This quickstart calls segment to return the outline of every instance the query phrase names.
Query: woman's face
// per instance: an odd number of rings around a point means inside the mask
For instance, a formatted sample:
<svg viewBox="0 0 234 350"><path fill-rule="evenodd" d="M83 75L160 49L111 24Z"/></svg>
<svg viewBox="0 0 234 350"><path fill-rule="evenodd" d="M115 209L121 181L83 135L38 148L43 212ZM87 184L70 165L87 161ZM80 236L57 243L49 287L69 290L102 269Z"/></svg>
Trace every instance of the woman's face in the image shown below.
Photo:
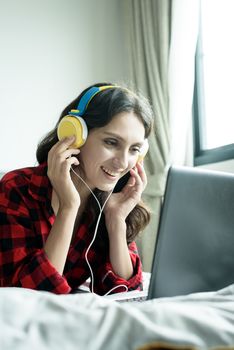
<svg viewBox="0 0 234 350"><path fill-rule="evenodd" d="M110 123L103 127L92 129L89 133L86 143L81 147L79 157L83 172L83 178L92 189L97 188L103 191L108 191L112 190L119 179L133 167L134 167L137 161L141 147L144 143L145 131L143 124L133 112L123 112L115 116Z"/></svg>

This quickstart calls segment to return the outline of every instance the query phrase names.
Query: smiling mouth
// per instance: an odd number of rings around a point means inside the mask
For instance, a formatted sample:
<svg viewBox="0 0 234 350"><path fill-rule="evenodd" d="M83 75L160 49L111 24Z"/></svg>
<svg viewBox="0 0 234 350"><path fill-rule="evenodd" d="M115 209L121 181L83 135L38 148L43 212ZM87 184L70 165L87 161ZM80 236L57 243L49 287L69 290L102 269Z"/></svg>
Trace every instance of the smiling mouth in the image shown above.
<svg viewBox="0 0 234 350"><path fill-rule="evenodd" d="M121 176L120 175L120 173L115 172L103 166L101 167L104 172L105 173L110 176L114 178Z"/></svg>

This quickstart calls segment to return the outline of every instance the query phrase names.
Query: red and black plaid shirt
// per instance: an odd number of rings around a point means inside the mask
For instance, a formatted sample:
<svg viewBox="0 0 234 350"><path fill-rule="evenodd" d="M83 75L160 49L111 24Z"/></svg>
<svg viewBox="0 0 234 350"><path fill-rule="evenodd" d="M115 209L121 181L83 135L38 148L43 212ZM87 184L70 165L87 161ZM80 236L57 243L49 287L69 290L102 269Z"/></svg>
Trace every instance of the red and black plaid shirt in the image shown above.
<svg viewBox="0 0 234 350"><path fill-rule="evenodd" d="M13 286L50 291L59 294L64 294L73 291L91 276L85 257L85 253L92 239L92 234L88 230L88 217L84 220L78 229L76 239L71 243L67 257L63 277L59 274L48 258L43 248L55 219L54 213L51 204L52 187L47 176L47 164L43 164L36 167L26 168L13 171L5 175L0 182L0 287ZM129 244L129 252L134 270L133 276L129 280L125 280L114 273L109 258L108 245L100 245L95 241L87 255L94 274L94 292L103 295L116 285L125 284L129 290L142 289L142 268L135 242ZM115 292L125 291L124 287L118 287Z"/></svg>

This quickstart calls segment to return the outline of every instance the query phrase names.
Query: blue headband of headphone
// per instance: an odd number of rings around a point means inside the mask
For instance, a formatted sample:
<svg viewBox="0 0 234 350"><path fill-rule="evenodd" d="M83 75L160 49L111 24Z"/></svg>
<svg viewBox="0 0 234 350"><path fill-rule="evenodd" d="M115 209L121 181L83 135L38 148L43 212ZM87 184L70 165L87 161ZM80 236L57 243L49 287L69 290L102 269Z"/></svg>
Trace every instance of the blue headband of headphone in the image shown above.
<svg viewBox="0 0 234 350"><path fill-rule="evenodd" d="M69 112L69 115L77 116L81 116L84 114L87 107L89 103L96 94L103 90L116 87L117 86L111 85L105 85L107 86L93 87L87 90L81 98L78 104L77 109L74 109Z"/></svg>

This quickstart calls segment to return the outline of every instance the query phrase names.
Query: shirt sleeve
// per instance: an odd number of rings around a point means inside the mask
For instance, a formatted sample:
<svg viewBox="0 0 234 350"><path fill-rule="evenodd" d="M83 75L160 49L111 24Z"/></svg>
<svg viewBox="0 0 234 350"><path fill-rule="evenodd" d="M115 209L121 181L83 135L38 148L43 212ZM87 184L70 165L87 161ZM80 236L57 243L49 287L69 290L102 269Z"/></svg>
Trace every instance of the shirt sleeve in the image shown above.
<svg viewBox="0 0 234 350"><path fill-rule="evenodd" d="M54 266L50 262L43 248L39 249L34 245L37 240L36 233L32 226L33 226L29 211L24 203L17 201L17 203L12 200L7 199L3 200L3 196L1 196L0 215L0 286L5 287L9 286L16 287L21 287L40 290L50 291L57 294L65 294L71 291L66 279L58 273ZM40 225L39 221L37 224Z"/></svg>
<svg viewBox="0 0 234 350"><path fill-rule="evenodd" d="M110 292L111 293L125 292L126 290L125 286L127 287L127 291L136 290L143 290L143 283L142 266L140 258L137 249L136 242L129 243L129 252L133 267L133 274L130 279L126 280L114 273L113 268L109 260L104 264L100 266L95 270L94 281L94 292L98 294L103 295Z"/></svg>

